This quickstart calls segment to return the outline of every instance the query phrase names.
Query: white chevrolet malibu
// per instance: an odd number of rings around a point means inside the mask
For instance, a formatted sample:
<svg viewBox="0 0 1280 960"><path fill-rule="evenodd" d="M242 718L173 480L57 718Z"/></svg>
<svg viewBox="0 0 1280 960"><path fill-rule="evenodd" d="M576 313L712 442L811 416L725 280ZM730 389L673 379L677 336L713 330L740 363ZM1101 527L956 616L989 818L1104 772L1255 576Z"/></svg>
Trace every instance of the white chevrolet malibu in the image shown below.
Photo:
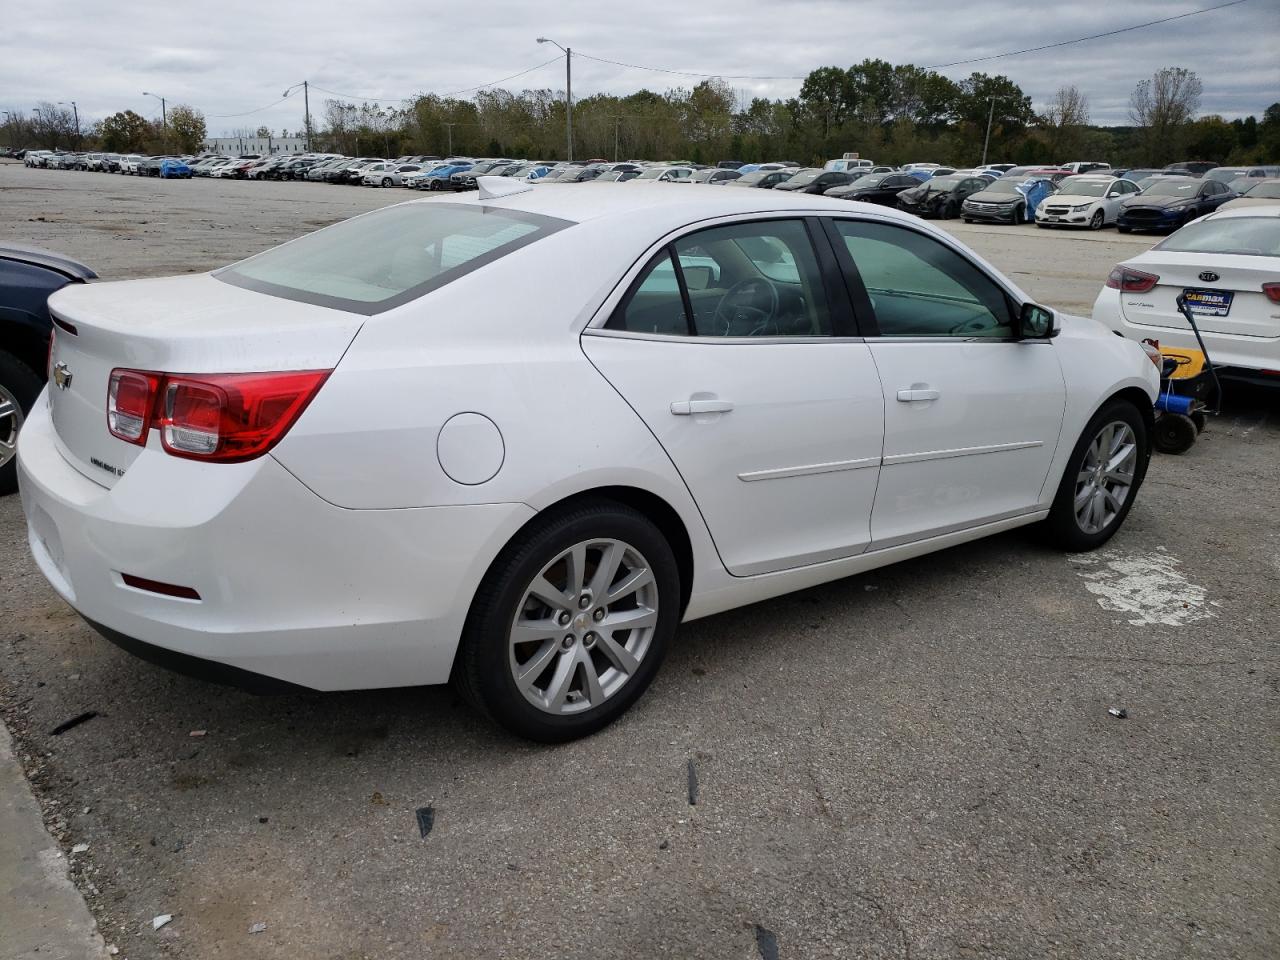
<svg viewBox="0 0 1280 960"><path fill-rule="evenodd" d="M1068 550L1096 548L1122 525L1146 473L1157 372L1141 348L1092 322L1044 308L944 231L886 208L774 191L678 191L644 182L565 192L483 177L476 197L403 203L355 218L209 274L68 286L51 298L57 329L48 386L19 436L19 474L33 557L56 591L106 637L142 657L238 684L331 690L456 682L471 700L516 734L551 742L594 732L629 708L651 681L680 623L1033 523Z"/></svg>

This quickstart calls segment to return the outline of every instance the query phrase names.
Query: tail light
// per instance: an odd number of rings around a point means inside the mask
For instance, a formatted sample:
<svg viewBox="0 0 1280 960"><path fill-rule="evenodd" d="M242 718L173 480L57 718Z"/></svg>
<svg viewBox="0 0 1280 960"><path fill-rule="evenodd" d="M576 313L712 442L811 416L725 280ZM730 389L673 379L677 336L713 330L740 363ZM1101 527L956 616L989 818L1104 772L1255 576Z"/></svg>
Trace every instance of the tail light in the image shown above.
<svg viewBox="0 0 1280 960"><path fill-rule="evenodd" d="M1274 283L1266 283L1262 285L1262 290L1271 302L1280 304L1280 282Z"/></svg>
<svg viewBox="0 0 1280 960"><path fill-rule="evenodd" d="M1150 291L1159 280L1158 276L1118 265L1111 272L1106 281L1106 287L1130 293L1142 293Z"/></svg>
<svg viewBox="0 0 1280 960"><path fill-rule="evenodd" d="M108 424L110 432L119 439L145 446L149 429L159 430L163 448L173 456L216 462L240 462L262 456L284 437L330 374L330 370L263 373L178 375L119 369L112 372L108 395Z"/></svg>

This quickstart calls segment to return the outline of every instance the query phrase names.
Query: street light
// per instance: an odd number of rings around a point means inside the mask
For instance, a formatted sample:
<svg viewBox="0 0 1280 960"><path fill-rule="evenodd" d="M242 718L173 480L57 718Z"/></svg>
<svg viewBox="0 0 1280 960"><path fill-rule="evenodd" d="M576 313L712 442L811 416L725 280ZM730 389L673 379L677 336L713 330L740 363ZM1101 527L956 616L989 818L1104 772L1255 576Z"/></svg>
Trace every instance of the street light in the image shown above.
<svg viewBox="0 0 1280 960"><path fill-rule="evenodd" d="M165 98L155 94L143 91L142 95L146 96L150 96L159 100L162 105L162 133L165 149L167 149L167 107Z"/></svg>
<svg viewBox="0 0 1280 960"><path fill-rule="evenodd" d="M80 145L80 127L78 117L78 107L75 101L70 101L68 102L58 102L58 105L67 105L68 103L72 106L75 119L76 139L76 143L77 149Z"/></svg>
<svg viewBox="0 0 1280 960"><path fill-rule="evenodd" d="M566 117L567 139L567 160L571 162L573 158L572 107L571 74L571 48L566 48L555 41L544 37L538 37L537 44L551 43L563 51L566 57Z"/></svg>

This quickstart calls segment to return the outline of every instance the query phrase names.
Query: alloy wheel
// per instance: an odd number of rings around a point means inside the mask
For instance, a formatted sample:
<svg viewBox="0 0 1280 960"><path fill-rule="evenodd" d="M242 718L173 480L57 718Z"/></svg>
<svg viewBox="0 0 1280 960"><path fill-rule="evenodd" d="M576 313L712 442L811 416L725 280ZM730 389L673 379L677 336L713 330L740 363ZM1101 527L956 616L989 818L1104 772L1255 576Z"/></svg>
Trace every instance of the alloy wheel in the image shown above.
<svg viewBox="0 0 1280 960"><path fill-rule="evenodd" d="M0 383L0 467L6 466L16 455L18 434L24 421L23 411L16 398Z"/></svg>
<svg viewBox="0 0 1280 960"><path fill-rule="evenodd" d="M574 544L545 565L524 591L509 632L508 661L514 683L526 700L542 711L554 715L574 715L597 707L622 690L636 673L651 646L658 623L659 590L650 564L636 548L617 539L593 539Z"/></svg>
<svg viewBox="0 0 1280 960"><path fill-rule="evenodd" d="M1124 421L1114 421L1103 426L1087 447L1079 468L1075 487L1074 506L1077 525L1084 534L1096 534L1106 529L1121 512L1132 491L1139 459L1137 442L1133 429Z"/></svg>

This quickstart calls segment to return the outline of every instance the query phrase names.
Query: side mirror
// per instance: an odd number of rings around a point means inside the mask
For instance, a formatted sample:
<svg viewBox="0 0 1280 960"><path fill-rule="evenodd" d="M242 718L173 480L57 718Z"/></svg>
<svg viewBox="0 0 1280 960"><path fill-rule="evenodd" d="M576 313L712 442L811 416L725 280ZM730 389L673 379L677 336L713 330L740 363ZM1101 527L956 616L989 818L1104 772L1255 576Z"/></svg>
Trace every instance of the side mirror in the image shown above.
<svg viewBox="0 0 1280 960"><path fill-rule="evenodd" d="M1051 309L1029 302L1023 304L1019 314L1015 333L1018 339L1049 339L1057 333L1057 327L1054 314Z"/></svg>

